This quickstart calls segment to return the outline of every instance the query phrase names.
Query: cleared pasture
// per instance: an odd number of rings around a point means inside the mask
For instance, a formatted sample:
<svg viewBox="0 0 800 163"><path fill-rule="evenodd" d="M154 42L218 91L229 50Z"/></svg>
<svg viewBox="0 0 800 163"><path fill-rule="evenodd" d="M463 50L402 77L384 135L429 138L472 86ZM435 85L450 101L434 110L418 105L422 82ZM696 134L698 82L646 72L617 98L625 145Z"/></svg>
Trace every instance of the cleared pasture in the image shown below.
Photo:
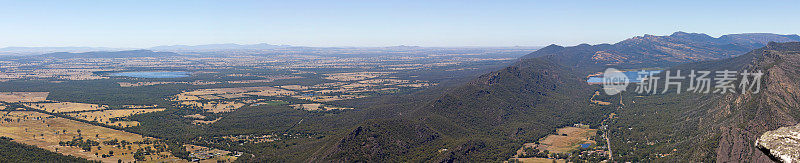
<svg viewBox="0 0 800 163"><path fill-rule="evenodd" d="M0 101L5 102L38 102L45 101L49 94L49 92L0 92Z"/></svg>
<svg viewBox="0 0 800 163"><path fill-rule="evenodd" d="M127 121L128 122L121 121L115 122L111 122L111 119L115 118L126 117L137 114L142 114L152 112L162 111L166 109L118 109L120 110L114 109L116 110L107 110L84 112L73 113L69 113L66 115L80 119L102 123L109 125L124 127L137 126L139 122Z"/></svg>
<svg viewBox="0 0 800 163"><path fill-rule="evenodd" d="M152 139L137 134L111 129L71 120L57 117L37 112L27 111L13 111L3 113L0 118L7 119L14 119L12 122L4 121L0 124L0 135L9 137L20 143L32 145L55 152L67 155L71 155L88 159L106 162L116 162L119 160L126 162L131 162L136 161L131 153L141 148L150 147L146 145L130 145L130 150L127 148L119 148L101 143L99 146L92 147L91 151L86 151L78 147L70 146L60 146L59 142L72 140L77 137L100 142L116 139L122 141L133 142L142 141L146 139ZM167 161L182 161L168 153L159 153L168 157L146 157L148 161L156 162ZM95 153L107 154L112 150L115 155L104 158L100 155L95 155Z"/></svg>
<svg viewBox="0 0 800 163"><path fill-rule="evenodd" d="M216 113L229 112L244 106L247 104L233 101L211 101L207 103L203 103L195 101L184 101L180 103L183 104L181 105L196 107L205 111L208 112Z"/></svg>
<svg viewBox="0 0 800 163"><path fill-rule="evenodd" d="M102 127L32 111L12 111L8 112L0 112L0 132L0 136L10 137L13 141L34 146L66 155L72 155L78 157L105 162L148 162L189 162L176 157L167 151L156 152L143 155L143 161L134 159L134 153L138 150L157 149L157 146L166 147L166 144L159 142L157 138L146 137L133 133ZM60 145L60 142L68 142L77 138L84 140L91 140L99 143L90 147L88 151L76 146ZM234 156L219 156L221 157L208 159L200 162L217 162L217 160L227 162L233 162L237 158ZM204 147L197 146L196 148L205 149L214 153L230 153L226 151ZM112 144L104 143L113 140L118 140L115 142L120 142L124 141L129 143L123 145L122 143ZM190 155L196 155L207 154L201 151L196 151Z"/></svg>
<svg viewBox="0 0 800 163"><path fill-rule="evenodd" d="M25 106L44 111L54 113L72 112L79 111L88 111L97 110L108 109L108 105L102 105L82 103L64 102L59 102L55 103L26 103Z"/></svg>
<svg viewBox="0 0 800 163"><path fill-rule="evenodd" d="M573 127L565 127L557 130L557 135L549 135L543 139L539 141L541 143L537 148L542 151L544 150L548 150L552 153L568 153L581 147L579 144L586 143L596 144L596 141L589 139L593 136L596 135L597 129L593 129Z"/></svg>

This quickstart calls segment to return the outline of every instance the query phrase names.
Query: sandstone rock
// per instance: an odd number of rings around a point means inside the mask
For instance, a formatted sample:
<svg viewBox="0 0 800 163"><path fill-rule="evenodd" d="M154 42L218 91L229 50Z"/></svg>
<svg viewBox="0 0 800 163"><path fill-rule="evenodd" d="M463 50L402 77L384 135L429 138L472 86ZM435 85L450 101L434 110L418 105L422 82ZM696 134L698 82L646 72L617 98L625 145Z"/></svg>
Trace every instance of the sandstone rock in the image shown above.
<svg viewBox="0 0 800 163"><path fill-rule="evenodd" d="M765 132L756 142L756 146L766 151L775 158L783 162L789 163L793 163L800 162L800 125L793 126L787 127L782 127L776 130Z"/></svg>

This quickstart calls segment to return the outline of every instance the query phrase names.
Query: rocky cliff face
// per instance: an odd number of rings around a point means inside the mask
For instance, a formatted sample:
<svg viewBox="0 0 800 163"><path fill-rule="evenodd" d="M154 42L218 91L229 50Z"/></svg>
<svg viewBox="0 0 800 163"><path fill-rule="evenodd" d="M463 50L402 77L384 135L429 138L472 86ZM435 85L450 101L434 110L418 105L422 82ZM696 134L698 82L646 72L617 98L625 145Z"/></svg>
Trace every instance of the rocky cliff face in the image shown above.
<svg viewBox="0 0 800 163"><path fill-rule="evenodd" d="M712 71L731 70L741 72L748 70L749 72L760 71L764 73L759 94L751 92L720 94L685 93L680 94L672 93L647 96L631 93L624 109L617 112L618 118L614 124L619 133L612 133L612 144L616 145L615 153L624 154L614 160L635 161L650 158L654 155L664 155L662 159L674 162L773 162L769 156L754 146L757 139L765 132L783 127L796 125L800 120L800 68L800 43L793 43L771 43L765 47L737 57L727 59L681 65L671 68L672 72L679 70L686 72L693 70L707 70Z"/></svg>
<svg viewBox="0 0 800 163"><path fill-rule="evenodd" d="M800 162L800 125L794 125L796 126L784 127L780 128L776 130L765 132L756 142L756 146L761 149L768 152L773 158L788 163L796 162Z"/></svg>

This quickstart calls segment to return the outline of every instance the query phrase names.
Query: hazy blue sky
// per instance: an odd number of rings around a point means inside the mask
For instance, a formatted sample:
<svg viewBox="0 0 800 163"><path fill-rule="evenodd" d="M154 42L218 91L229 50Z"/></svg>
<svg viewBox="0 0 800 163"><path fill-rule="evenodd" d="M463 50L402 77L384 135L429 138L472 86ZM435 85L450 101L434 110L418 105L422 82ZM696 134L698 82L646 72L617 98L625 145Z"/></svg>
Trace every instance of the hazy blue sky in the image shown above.
<svg viewBox="0 0 800 163"><path fill-rule="evenodd" d="M582 43L613 43L629 37L646 34L665 35L678 31L705 33L714 36L731 33L765 32L787 34L800 34L800 1L684 1L676 0L659 2L641 1L607 1L595 0L563 2L559 1L472 1L462 0L396 1L380 0L358 1L301 1L297 0L269 1L222 0L216 1L188 0L137 0L49 1L27 0L10 1L0 0L0 47L13 46L94 46L143 48L158 45L228 43L262 43L310 46L384 46L405 45L438 46L526 46L556 44L571 45Z"/></svg>

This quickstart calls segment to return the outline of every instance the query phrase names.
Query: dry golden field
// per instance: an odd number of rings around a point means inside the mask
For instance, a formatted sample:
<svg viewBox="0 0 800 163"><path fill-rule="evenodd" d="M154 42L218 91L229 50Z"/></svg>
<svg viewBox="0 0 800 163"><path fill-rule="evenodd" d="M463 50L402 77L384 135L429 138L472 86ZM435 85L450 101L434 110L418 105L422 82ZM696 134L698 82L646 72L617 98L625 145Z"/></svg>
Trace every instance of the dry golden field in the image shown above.
<svg viewBox="0 0 800 163"><path fill-rule="evenodd" d="M175 96L173 100L178 101L206 100L221 99L230 99L234 98L247 97L248 95L265 96L286 96L295 94L295 92L278 88L265 86L266 87L247 87L225 88L203 89L192 91L182 93Z"/></svg>
<svg viewBox="0 0 800 163"><path fill-rule="evenodd" d="M568 153L576 149L580 148L579 144L586 143L596 144L596 142L589 139L593 136L596 135L597 129L593 129L572 127L565 127L557 130L557 135L549 135L540 141L540 145L538 147L541 151L548 150L552 153ZM566 136L562 135L566 134Z"/></svg>
<svg viewBox="0 0 800 163"><path fill-rule="evenodd" d="M195 101L184 101L180 104L187 106L192 106L197 107L205 111L215 113L229 112L244 106L247 104L233 101L211 101L207 103L203 103Z"/></svg>
<svg viewBox="0 0 800 163"><path fill-rule="evenodd" d="M66 115L80 119L102 123L115 126L126 127L138 126L138 122L132 121L123 121L111 122L110 119L114 118L125 117L137 114L141 114L145 113L162 111L166 109L116 109L114 110L108 110L94 111L73 113L69 113Z"/></svg>
<svg viewBox="0 0 800 163"><path fill-rule="evenodd" d="M295 93L297 92L281 89L276 89L278 88L274 89L268 89L255 92L253 92L241 93L244 95L264 96L270 97L271 96L289 96L297 94Z"/></svg>
<svg viewBox="0 0 800 163"><path fill-rule="evenodd" d="M90 104L84 103L62 102L55 103L26 103L25 106L44 111L54 113L72 112L77 111L87 111L107 109L109 107L105 105Z"/></svg>
<svg viewBox="0 0 800 163"><path fill-rule="evenodd" d="M49 94L49 92L0 92L0 101L5 102L36 102L45 101Z"/></svg>
<svg viewBox="0 0 800 163"><path fill-rule="evenodd" d="M105 162L116 162L121 159L124 162L134 162L133 153L140 149L157 149L156 146L166 146L166 144L160 142L155 138L146 137L133 133L102 127L32 111L12 111L8 112L0 112L0 130L0 136L10 137L13 141L34 146L66 155L72 155L78 157ZM144 162L188 162L187 160L179 159L167 151L163 151L144 156ZM91 140L99 143L98 145L92 146L90 152L75 146L60 145L59 142L67 142L76 138L80 138L83 140ZM220 157L204 161L216 162L218 158L223 161L231 162L237 158L233 156L222 156ZM129 142L125 145L111 145L103 142L113 140ZM226 151L197 146L194 148L203 149L217 153L230 153ZM202 155L210 152L196 151L191 155ZM113 151L112 155L107 154ZM107 157L102 157L105 153Z"/></svg>
<svg viewBox="0 0 800 163"><path fill-rule="evenodd" d="M52 151L67 155L71 155L92 160L97 160L105 162L116 162L119 158L126 162L134 162L132 153L141 148L150 147L146 145L131 145L131 149L114 147L109 145L101 144L95 147L92 147L92 151L85 151L77 147L63 146L59 145L59 141L69 141L76 137L102 142L108 140L116 139L131 142L143 141L146 137L136 134L102 127L53 116L37 112L27 111L14 111L10 112L6 112L0 115L3 119L7 118L16 119L11 122L3 121L0 125L0 135L12 138L17 142L32 145ZM170 156L161 158L153 157L151 161L180 161L180 159L173 157L167 153L162 154ZM115 155L111 157L103 158L93 153L98 153L107 154L109 151L114 151Z"/></svg>
<svg viewBox="0 0 800 163"><path fill-rule="evenodd" d="M354 72L350 73L339 73L325 74L327 77L325 79L341 81L352 81L361 80L379 77L383 75L391 74L393 72Z"/></svg>

